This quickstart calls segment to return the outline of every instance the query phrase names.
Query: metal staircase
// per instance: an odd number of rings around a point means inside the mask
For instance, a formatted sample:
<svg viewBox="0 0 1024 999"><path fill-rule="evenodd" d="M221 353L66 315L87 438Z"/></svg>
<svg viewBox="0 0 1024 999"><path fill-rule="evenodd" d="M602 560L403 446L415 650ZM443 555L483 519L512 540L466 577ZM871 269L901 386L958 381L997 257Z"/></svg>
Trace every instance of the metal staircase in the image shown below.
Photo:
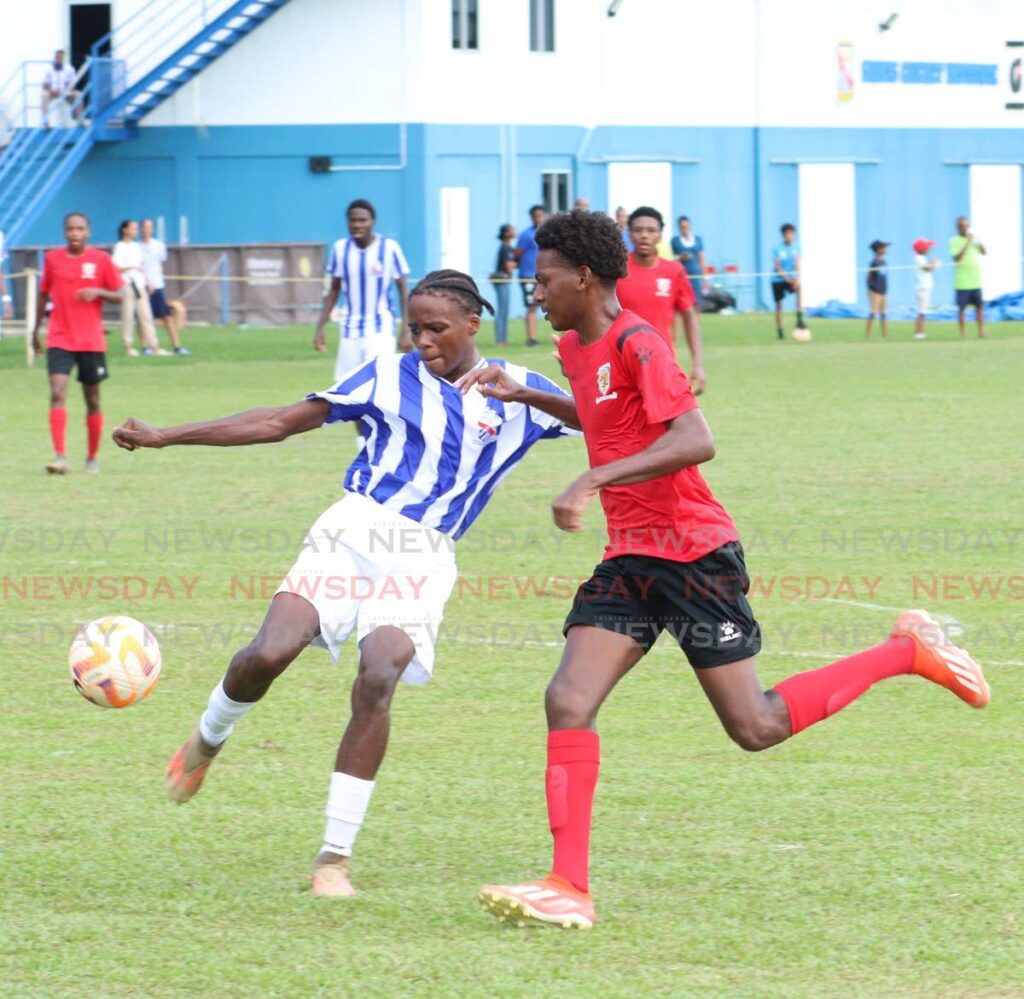
<svg viewBox="0 0 1024 999"><path fill-rule="evenodd" d="M74 84L78 95L72 102L52 102L45 122L41 108L42 82L48 63L24 62L0 89L0 228L9 247L17 243L97 142L111 142L136 137L140 120L289 2L285 0L153 0L94 45Z"/></svg>

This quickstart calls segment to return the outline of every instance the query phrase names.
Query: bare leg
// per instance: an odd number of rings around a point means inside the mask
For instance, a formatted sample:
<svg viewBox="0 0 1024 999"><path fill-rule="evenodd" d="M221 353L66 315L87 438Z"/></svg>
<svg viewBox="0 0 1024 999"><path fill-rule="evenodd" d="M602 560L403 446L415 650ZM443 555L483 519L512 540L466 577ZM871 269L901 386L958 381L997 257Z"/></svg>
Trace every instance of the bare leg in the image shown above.
<svg viewBox="0 0 1024 999"><path fill-rule="evenodd" d="M92 385L82 385L83 393L88 415L92 416L97 414L101 411L100 396L100 382Z"/></svg>
<svg viewBox="0 0 1024 999"><path fill-rule="evenodd" d="M916 320L915 329L915 334L924 334L925 317L923 313L919 313Z"/></svg>
<svg viewBox="0 0 1024 999"><path fill-rule="evenodd" d="M699 681L728 735L746 751L760 751L784 741L791 736L791 728L788 710L782 697L774 691L764 691L757 676L755 659L749 659L711 668L695 670Z"/></svg>
<svg viewBox="0 0 1024 999"><path fill-rule="evenodd" d="M248 646L234 655L223 680L224 693L234 701L252 703L262 698L272 683L294 660L320 631L319 616L315 608L304 598L294 594L280 593L273 598L260 631Z"/></svg>
<svg viewBox="0 0 1024 999"><path fill-rule="evenodd" d="M414 645L406 633L396 627L385 626L373 630L360 644L360 657L357 677L352 686L351 697L352 714L337 753L335 770L366 780L373 780L385 755L390 729L390 706L398 680L415 653Z"/></svg>
<svg viewBox="0 0 1024 999"><path fill-rule="evenodd" d="M866 323L865 332L865 339L870 338L872 330L874 315L872 312L867 319Z"/></svg>
<svg viewBox="0 0 1024 999"><path fill-rule="evenodd" d="M526 319L527 343L537 342L537 306L529 306L526 311Z"/></svg>
<svg viewBox="0 0 1024 999"><path fill-rule="evenodd" d="M964 338L966 334L965 325L965 321L966 307L964 307L959 309L958 314L958 324L960 336Z"/></svg>
<svg viewBox="0 0 1024 999"><path fill-rule="evenodd" d="M888 338L888 332L887 317L885 313L882 313L880 317L881 333L883 338Z"/></svg>
<svg viewBox="0 0 1024 999"><path fill-rule="evenodd" d="M181 345L180 339L177 332L175 324L172 317L168 316L160 320L166 331L173 349L179 349Z"/></svg>
<svg viewBox="0 0 1024 999"><path fill-rule="evenodd" d="M564 729L594 729L599 708L612 689L644 655L644 649L631 638L613 631L578 624L569 630L561 662L546 691L545 704L549 730Z"/></svg>
<svg viewBox="0 0 1024 999"><path fill-rule="evenodd" d="M985 338L987 335L985 331L984 311L982 306L976 306L976 315L978 330L978 334L979 338Z"/></svg>

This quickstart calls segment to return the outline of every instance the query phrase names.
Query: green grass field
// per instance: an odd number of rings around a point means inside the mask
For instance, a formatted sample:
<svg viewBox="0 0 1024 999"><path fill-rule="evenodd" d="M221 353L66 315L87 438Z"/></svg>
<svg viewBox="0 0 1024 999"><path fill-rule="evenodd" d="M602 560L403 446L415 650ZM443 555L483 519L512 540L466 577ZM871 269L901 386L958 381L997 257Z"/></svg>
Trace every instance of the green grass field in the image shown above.
<svg viewBox="0 0 1024 999"><path fill-rule="evenodd" d="M284 575L313 519L336 498L353 446L351 429L334 428L256 450L182 449L127 454L104 442L100 477L85 477L83 406L75 385L69 407L70 476L47 478L46 373L24 368L21 340L0 343L0 439L3 605L0 990L10 996L431 996L1024 997L1021 883L1020 707L1024 686L1021 478L1023 327L996 323L989 341L959 340L951 324L933 324L927 342L911 342L909 326L894 322L891 341L863 343L861 323L815 322L813 344L776 343L770 318L708 317L705 322L709 391L702 401L719 449L705 475L743 530L765 646L760 662L765 685L882 639L898 608L922 605L958 621L992 682L993 706L980 713L916 677L887 681L829 721L762 755L747 755L727 741L680 653L665 638L614 694L602 713L603 767L596 801L592 875L600 922L592 934L510 930L482 913L473 898L480 883L545 874L550 854L544 802L544 687L558 660L562 594L483 600L466 591L450 600L434 681L396 697L391 746L353 864L360 897L332 903L312 898L307 884L356 655L350 644L337 668L317 649L304 654L238 729L196 801L178 808L163 798L163 766L194 723L228 659L261 622L267 599L231 582ZM294 400L329 383L332 363L309 350L311 330L191 330L192 358L111 358L113 377L102 387L108 430L127 415L170 424ZM585 466L578 440L540 444L500 490L459 551L461 574L509 581L585 576L600 557L603 521L596 506L582 535L558 535L550 521L550 499ZM103 711L83 701L70 685L64 658L76 625L108 612L135 615L160 633L165 672L152 698L128 711ZM508 355L555 375L548 352L514 348ZM102 584L107 588L65 598L61 588Z"/></svg>

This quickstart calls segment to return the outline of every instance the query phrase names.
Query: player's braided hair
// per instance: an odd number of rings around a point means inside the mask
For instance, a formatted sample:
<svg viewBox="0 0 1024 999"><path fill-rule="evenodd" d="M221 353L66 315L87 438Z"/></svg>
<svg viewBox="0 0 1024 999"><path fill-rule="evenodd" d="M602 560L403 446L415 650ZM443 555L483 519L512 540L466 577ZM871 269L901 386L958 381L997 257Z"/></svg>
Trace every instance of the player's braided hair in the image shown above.
<svg viewBox="0 0 1024 999"><path fill-rule="evenodd" d="M491 303L482 297L474 279L469 275L453 269L444 269L430 272L417 284L410 294L410 298L416 295L425 294L437 295L451 299L462 305L469 314L480 316L485 308L494 316L495 310Z"/></svg>
<svg viewBox="0 0 1024 999"><path fill-rule="evenodd" d="M614 220L605 214L575 209L568 213L559 213L548 218L536 231L534 238L540 250L555 250L574 267L586 266L605 284L611 284L627 275L628 256L622 234Z"/></svg>

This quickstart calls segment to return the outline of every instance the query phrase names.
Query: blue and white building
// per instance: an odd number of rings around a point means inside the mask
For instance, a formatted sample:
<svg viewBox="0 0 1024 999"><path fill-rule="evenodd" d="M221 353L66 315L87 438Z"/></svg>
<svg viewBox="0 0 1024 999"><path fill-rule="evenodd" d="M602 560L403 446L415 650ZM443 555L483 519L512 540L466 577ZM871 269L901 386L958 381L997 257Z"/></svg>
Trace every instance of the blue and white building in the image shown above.
<svg viewBox="0 0 1024 999"><path fill-rule="evenodd" d="M600 210L651 202L671 218L685 212L705 241L709 263L747 273L767 270L781 222L800 226L807 302L864 300L863 275L873 238L890 240L890 264L910 264L912 241L930 237L942 259L957 215L968 214L986 247L986 296L1023 288L1024 7L1019 0L903 0L894 16L871 0L722 0L701 4L669 0L487 0L116 0L108 6L113 37L96 53L91 124L73 133L83 147L53 158L49 175L60 182L12 215L10 193L30 175L0 164L0 224L22 245L57 240L61 215L74 205L109 229L120 218L144 213L162 218L168 241L200 243L333 240L344 233L344 204L358 196L377 205L379 230L400 240L415 275L437 266L460 267L483 279L492 269L500 223L525 224L531 203L567 208L580 195ZM74 0L35 0L7 7L0 39L0 80L37 71L19 64L83 42ZM33 129L31 98L20 111L8 85L7 139ZM913 301L911 271L890 271L891 298ZM745 305L766 298L764 283L738 277ZM937 274L935 302L951 300L950 268Z"/></svg>

